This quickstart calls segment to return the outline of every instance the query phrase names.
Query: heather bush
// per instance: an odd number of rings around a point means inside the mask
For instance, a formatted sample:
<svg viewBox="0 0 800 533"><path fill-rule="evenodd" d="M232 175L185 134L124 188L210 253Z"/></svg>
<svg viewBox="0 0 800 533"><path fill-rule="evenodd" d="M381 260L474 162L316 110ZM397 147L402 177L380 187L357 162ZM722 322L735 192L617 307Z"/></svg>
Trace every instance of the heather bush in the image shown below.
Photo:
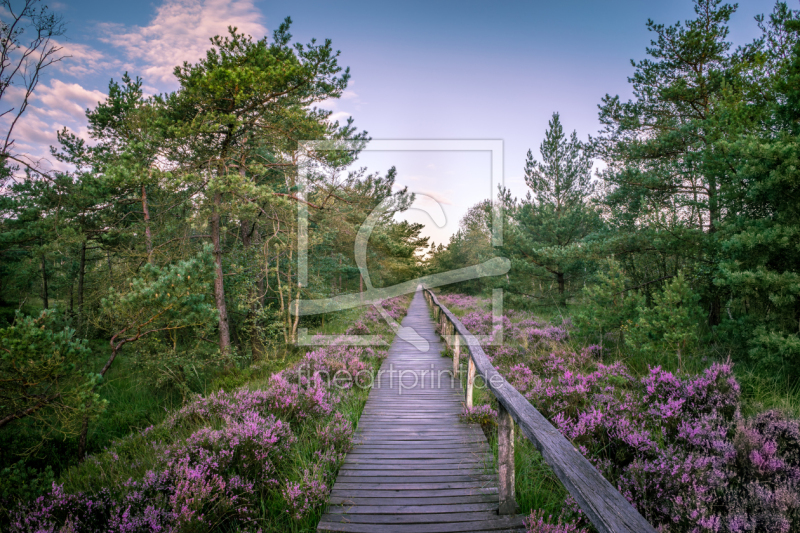
<svg viewBox="0 0 800 533"><path fill-rule="evenodd" d="M371 333L369 327L361 321L357 321L350 327L346 331L346 335L367 335Z"/></svg>
<svg viewBox="0 0 800 533"><path fill-rule="evenodd" d="M301 481L297 482L288 482L282 493L287 505L286 512L296 519L301 519L305 517L314 509L325 503L329 490L326 484L319 464L315 464L311 471L305 469Z"/></svg>
<svg viewBox="0 0 800 533"><path fill-rule="evenodd" d="M465 406L460 416L461 420L467 423L477 423L486 428L496 426L497 422L498 413L488 405L479 405L481 406L466 407Z"/></svg>
<svg viewBox="0 0 800 533"><path fill-rule="evenodd" d="M333 379L340 370L371 376L374 350L336 344L310 351L295 364L271 376L264 389L252 390L245 388L199 396L166 418L159 426L149 428L120 442L116 448L87 461L87 468L110 471L119 468L115 479L101 478L84 490L70 493L55 482L48 493L13 510L9 530L13 532L76 531L99 532L214 531L234 521L239 530L265 527L287 529L288 523L312 520L325 502L336 473L352 443L353 427L349 418L334 409L353 398L358 388ZM131 445L151 451L136 456L148 463L119 466L121 452ZM271 509L280 510L282 517L264 522Z"/></svg>
<svg viewBox="0 0 800 533"><path fill-rule="evenodd" d="M556 523L552 523L554 517L550 516L545 520L543 510L538 510L531 513L531 515L524 521L527 528L527 533L587 533L587 529L581 528L572 522L566 521L563 517L559 517Z"/></svg>
<svg viewBox="0 0 800 533"><path fill-rule="evenodd" d="M449 308L454 308L460 310L477 310L481 309L487 305L489 301L488 299L465 295L463 294L446 294L437 294L437 299L444 305Z"/></svg>
<svg viewBox="0 0 800 533"><path fill-rule="evenodd" d="M754 531L800 532L800 422L774 410L746 418L742 413L741 389L730 363L715 362L697 374L670 372L659 366L650 367L645 374L636 374L621 360L604 361L602 346L592 345L577 349L569 335L571 326L567 320L556 326L518 311L504 316L505 345L485 347L488 355L510 383L547 417L660 532L741 533ZM662 325L661 334L648 340L652 348L670 351L689 347L694 330L688 326L692 300L678 278L673 288L687 300L686 312L667 321L665 309L645 317ZM572 521L552 523L540 512L529 517L529 532L557 532L578 531L589 524L569 497L563 506ZM464 323L473 333L488 334L492 325L490 313L472 310L464 315ZM474 422L492 409L485 404L461 415Z"/></svg>

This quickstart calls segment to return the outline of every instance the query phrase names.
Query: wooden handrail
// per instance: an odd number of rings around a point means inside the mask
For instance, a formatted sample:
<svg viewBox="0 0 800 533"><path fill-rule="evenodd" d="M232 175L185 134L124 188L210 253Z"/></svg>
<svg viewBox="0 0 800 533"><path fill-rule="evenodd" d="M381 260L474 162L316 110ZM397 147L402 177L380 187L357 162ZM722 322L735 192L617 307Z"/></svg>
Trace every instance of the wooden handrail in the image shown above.
<svg viewBox="0 0 800 533"><path fill-rule="evenodd" d="M469 350L470 374L467 385L468 406L471 407L472 369L476 370L498 401L500 418L498 436L500 487L500 513L507 514L514 512L513 423L509 425L509 419L513 419L524 434L535 446L594 526L601 533L656 533L654 529L641 515L559 431L521 394L494 368L478 341L448 309L438 301L435 294L425 287L424 293L428 302L434 310L434 317L442 323L442 337L454 339L454 369L458 364L460 348L465 347Z"/></svg>

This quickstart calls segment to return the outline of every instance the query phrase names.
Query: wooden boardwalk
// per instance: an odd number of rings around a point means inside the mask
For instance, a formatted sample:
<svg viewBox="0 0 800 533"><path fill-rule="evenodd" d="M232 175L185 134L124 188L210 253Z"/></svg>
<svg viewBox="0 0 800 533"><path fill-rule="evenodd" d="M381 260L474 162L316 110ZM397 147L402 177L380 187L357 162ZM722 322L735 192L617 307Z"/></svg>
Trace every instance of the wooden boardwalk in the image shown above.
<svg viewBox="0 0 800 533"><path fill-rule="evenodd" d="M420 533L524 531L521 516L498 516L498 483L489 446L479 425L467 425L459 420L463 399L461 383L451 379L452 360L441 356L443 343L437 334L422 292L418 290L402 323L402 327L412 327L429 345L427 352L396 336L367 401L356 431L356 446L348 455L334 485L328 507L319 524L318 530L369 533Z"/></svg>

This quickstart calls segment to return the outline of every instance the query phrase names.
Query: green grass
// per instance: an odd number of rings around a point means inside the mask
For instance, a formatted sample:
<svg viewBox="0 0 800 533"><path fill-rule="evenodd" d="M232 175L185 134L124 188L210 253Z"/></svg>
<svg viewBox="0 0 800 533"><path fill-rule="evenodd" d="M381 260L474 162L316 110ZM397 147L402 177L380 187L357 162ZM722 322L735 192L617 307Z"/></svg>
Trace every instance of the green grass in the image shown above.
<svg viewBox="0 0 800 533"><path fill-rule="evenodd" d="M519 427L515 425L515 443L514 452L515 480L515 496L519 513L527 515L535 510L542 509L545 515L558 516L561 512L564 501L568 493L537 449L521 432ZM490 405L497 410L497 402L490 391L484 387L479 376L473 388L473 406ZM496 426L484 429L493 453L495 464L491 466L491 472L496 472L498 455ZM464 379L464 372L462 372L462 384L465 385Z"/></svg>
<svg viewBox="0 0 800 533"><path fill-rule="evenodd" d="M745 416L751 416L767 410L775 409L783 412L795 418L800 418L800 381L767 375L746 365L734 366L736 376L742 388L742 411Z"/></svg>

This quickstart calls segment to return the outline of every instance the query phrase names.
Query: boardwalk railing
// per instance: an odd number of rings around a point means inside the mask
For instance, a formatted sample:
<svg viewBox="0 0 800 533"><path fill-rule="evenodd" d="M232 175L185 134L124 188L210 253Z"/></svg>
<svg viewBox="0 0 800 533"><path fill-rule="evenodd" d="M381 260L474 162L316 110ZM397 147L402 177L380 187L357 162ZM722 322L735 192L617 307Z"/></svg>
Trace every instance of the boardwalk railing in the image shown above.
<svg viewBox="0 0 800 533"><path fill-rule="evenodd" d="M514 421L522 432L535 446L594 526L601 533L655 533L654 529L639 513L547 419L494 368L478 341L448 309L440 303L432 291L425 289L424 293L427 301L433 310L434 318L440 324L443 337L453 352L453 373L458 372L462 348L467 348L468 363L466 393L466 406L472 407L473 384L477 373L483 378L487 388L493 393L499 404L498 450L500 514L512 514L516 511L514 477Z"/></svg>

